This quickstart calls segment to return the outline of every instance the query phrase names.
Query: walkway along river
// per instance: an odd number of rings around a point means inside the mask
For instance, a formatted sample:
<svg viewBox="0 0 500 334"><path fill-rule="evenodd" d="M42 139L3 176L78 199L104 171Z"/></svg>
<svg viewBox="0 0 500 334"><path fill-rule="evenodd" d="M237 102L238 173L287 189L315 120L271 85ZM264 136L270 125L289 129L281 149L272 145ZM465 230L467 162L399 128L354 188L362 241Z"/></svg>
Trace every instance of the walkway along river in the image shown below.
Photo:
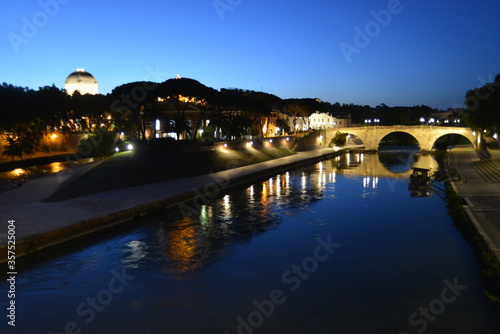
<svg viewBox="0 0 500 334"><path fill-rule="evenodd" d="M0 326L1 333L230 333L500 333L500 311L485 298L472 250L454 227L447 214L445 202L433 192L427 197L411 197L406 185L411 165L434 167L432 158L408 151L377 154L353 153L274 176L265 181L225 194L202 206L197 213L187 217L171 210L142 217L141 224L102 232L19 259L16 286L16 328L9 326L5 316ZM4 302L8 287L3 283L0 292L4 313L7 307Z"/></svg>

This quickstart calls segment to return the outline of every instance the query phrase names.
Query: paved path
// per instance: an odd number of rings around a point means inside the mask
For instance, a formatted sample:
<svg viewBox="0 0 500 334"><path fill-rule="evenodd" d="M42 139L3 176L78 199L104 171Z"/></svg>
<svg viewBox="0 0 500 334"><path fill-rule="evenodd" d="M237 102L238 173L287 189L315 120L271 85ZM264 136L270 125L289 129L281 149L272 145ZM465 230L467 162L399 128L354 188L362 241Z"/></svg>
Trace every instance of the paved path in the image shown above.
<svg viewBox="0 0 500 334"><path fill-rule="evenodd" d="M481 160L476 152L471 148L456 148L451 151L449 163L459 172L460 180L452 182L456 192L466 200L467 204L465 208L469 216L475 225L477 229L497 258L500 262L500 150L490 150L491 158Z"/></svg>
<svg viewBox="0 0 500 334"><path fill-rule="evenodd" d="M326 155L334 154L335 150L326 148L305 152L300 152L294 155L212 174L122 189L80 197L61 202L41 202L67 182L80 175L99 162L82 166L39 178L28 183L19 188L0 193L0 263L6 262L7 226L9 220L15 220L16 254L19 257L61 242L140 216L149 212L185 203L183 208L188 211L196 211L201 203L217 196L232 187L273 175L282 170L319 159Z"/></svg>

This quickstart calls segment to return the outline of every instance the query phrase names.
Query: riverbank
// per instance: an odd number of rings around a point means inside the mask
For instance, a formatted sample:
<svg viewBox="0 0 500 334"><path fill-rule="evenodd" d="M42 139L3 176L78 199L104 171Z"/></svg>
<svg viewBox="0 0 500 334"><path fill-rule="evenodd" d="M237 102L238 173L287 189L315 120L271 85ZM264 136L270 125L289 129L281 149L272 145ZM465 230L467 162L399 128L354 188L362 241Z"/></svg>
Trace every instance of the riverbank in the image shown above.
<svg viewBox="0 0 500 334"><path fill-rule="evenodd" d="M0 221L3 227L0 233L0 264L7 261L7 226L9 221L14 221L16 242L15 253L17 258L72 239L118 224L131 221L136 217L152 212L182 205L181 209L188 213L197 211L201 205L235 187L261 180L291 168L321 160L339 153L331 149L324 149L302 152L281 158L209 174L186 178L125 188L83 196L60 202L44 202L42 201L76 178L74 170L68 170L37 179L19 188L0 194ZM86 172L79 169L78 173L82 174Z"/></svg>
<svg viewBox="0 0 500 334"><path fill-rule="evenodd" d="M15 160L13 161L5 156L0 156L0 172L7 171L17 168L24 168L35 165L48 164L48 163L57 162L67 161L69 156L75 152L57 151L52 151L50 152L36 152L35 154L26 156L22 159Z"/></svg>
<svg viewBox="0 0 500 334"><path fill-rule="evenodd" d="M481 264L487 284L495 296L500 296L500 150L490 150L491 158L482 160L472 148L456 148L451 151L447 158L447 167L457 172L457 178L451 181L448 198L448 203L450 214L464 235L472 244L476 252L477 257ZM498 298L487 293L490 299L499 302Z"/></svg>
<svg viewBox="0 0 500 334"><path fill-rule="evenodd" d="M110 157L97 167L92 169L65 187L62 187L44 201L62 201L78 197L124 188L179 179L207 174L288 156L296 154L293 150L283 147L258 148L260 149L236 150L226 149L184 153L145 148L119 153Z"/></svg>
<svg viewBox="0 0 500 334"><path fill-rule="evenodd" d="M500 153L498 150L492 151L492 157L489 159L481 159L475 151L471 148L458 148L451 151L449 155L448 166L456 170L459 174L459 178L451 182L454 191L465 200L464 209L495 256L500 262Z"/></svg>

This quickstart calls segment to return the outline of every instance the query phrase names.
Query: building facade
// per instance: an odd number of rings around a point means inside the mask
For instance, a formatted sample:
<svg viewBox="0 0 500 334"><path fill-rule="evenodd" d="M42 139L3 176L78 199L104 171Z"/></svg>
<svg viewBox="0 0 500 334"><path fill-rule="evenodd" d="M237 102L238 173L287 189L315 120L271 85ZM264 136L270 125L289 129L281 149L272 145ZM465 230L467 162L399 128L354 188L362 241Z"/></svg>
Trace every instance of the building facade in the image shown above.
<svg viewBox="0 0 500 334"><path fill-rule="evenodd" d="M314 129L312 130L327 129L337 128L350 127L351 123L350 117L335 117L325 113L321 113L317 111L310 116L309 117L309 128Z"/></svg>

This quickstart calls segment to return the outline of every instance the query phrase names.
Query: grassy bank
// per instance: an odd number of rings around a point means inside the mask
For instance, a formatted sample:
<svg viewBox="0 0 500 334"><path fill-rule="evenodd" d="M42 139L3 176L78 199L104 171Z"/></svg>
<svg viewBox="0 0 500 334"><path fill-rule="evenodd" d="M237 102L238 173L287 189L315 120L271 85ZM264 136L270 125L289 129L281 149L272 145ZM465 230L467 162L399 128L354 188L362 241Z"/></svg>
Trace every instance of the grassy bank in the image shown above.
<svg viewBox="0 0 500 334"><path fill-rule="evenodd" d="M242 150L222 150L187 153L169 152L161 150L144 149L116 154L56 192L44 201L62 201L81 196L123 188L207 174L287 156L296 153L291 150L283 148L269 148Z"/></svg>

